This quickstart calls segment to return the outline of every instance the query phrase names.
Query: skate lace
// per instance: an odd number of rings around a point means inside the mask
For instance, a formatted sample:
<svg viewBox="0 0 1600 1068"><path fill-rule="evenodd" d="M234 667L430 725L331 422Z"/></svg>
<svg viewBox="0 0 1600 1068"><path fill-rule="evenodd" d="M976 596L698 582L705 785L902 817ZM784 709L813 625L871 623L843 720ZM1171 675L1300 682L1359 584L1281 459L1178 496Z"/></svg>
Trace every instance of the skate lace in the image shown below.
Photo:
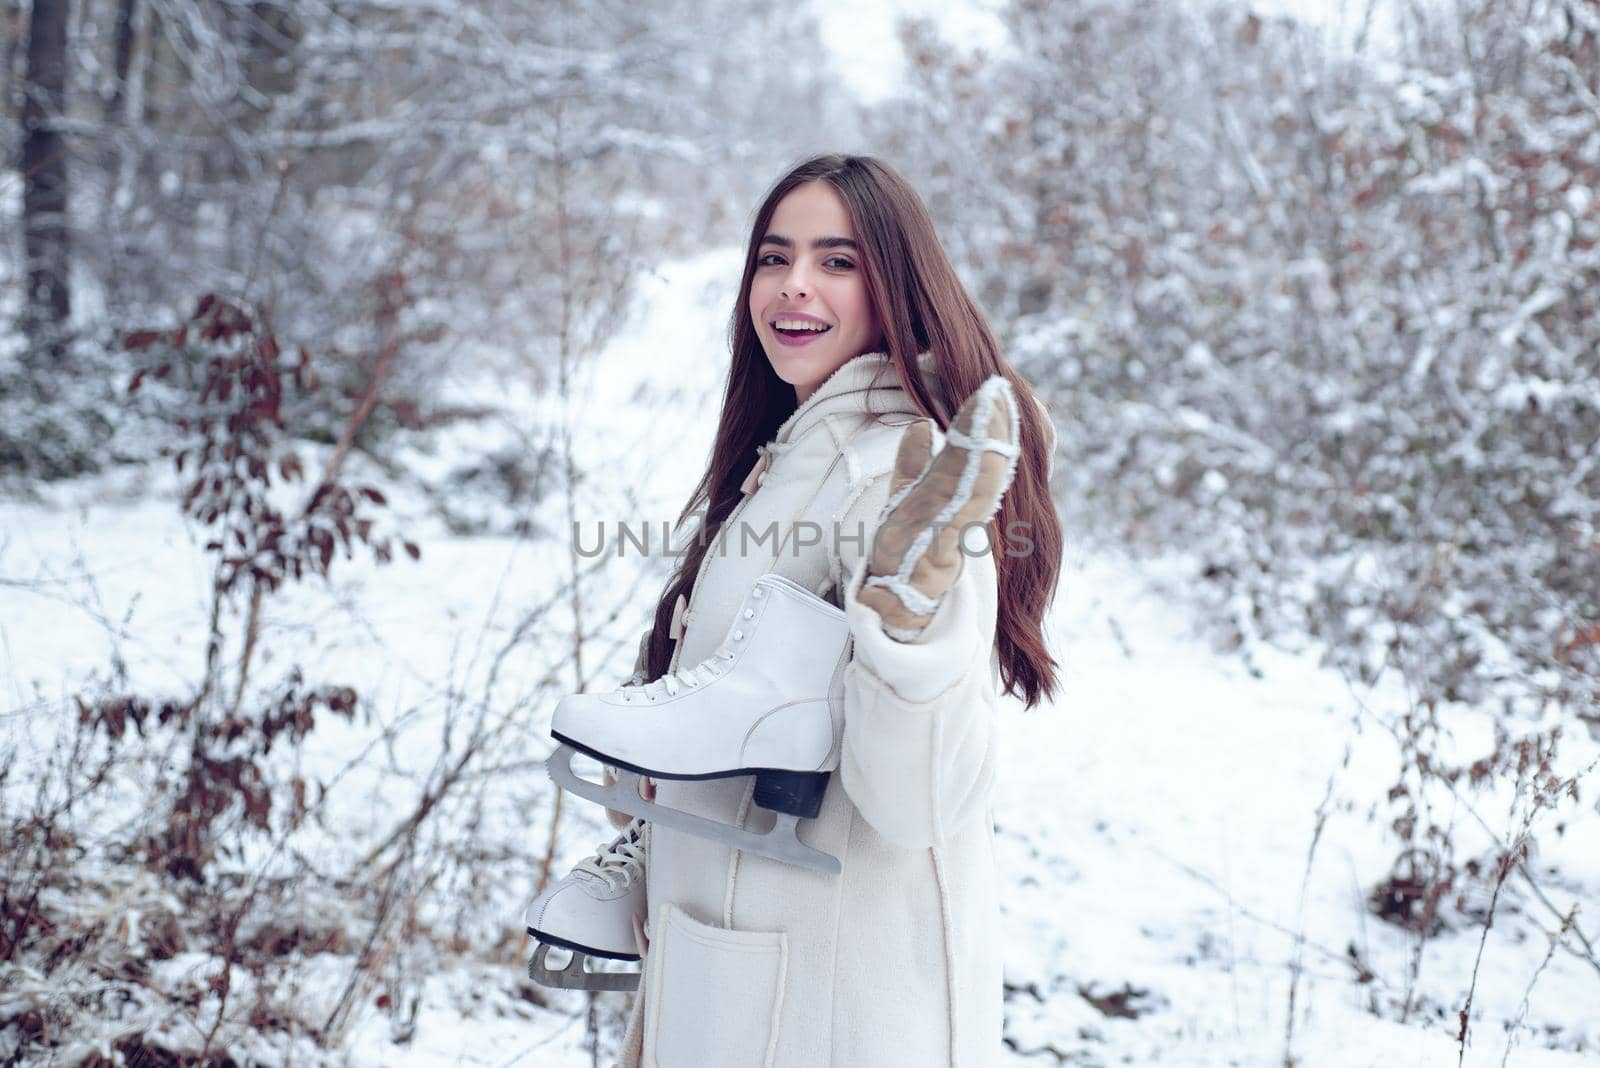
<svg viewBox="0 0 1600 1068"><path fill-rule="evenodd" d="M631 701L636 694L649 702L665 696L674 696L683 688L691 688L708 682L724 673L727 665L735 659L735 654L724 645L718 648L710 658L688 668L674 672L648 683L621 686L618 691L626 702ZM741 639L743 632L738 632Z"/></svg>
<svg viewBox="0 0 1600 1068"><path fill-rule="evenodd" d="M574 870L584 871L604 879L611 888L626 887L635 879L643 877L643 864L646 858L642 841L643 821L635 817L617 838L591 856L579 861Z"/></svg>

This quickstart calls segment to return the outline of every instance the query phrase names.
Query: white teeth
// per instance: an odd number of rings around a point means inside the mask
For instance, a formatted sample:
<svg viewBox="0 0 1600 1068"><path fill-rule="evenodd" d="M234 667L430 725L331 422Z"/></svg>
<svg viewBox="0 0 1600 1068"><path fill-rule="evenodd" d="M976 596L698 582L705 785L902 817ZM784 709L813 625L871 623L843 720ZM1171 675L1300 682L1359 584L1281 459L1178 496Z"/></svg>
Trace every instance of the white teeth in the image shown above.
<svg viewBox="0 0 1600 1068"><path fill-rule="evenodd" d="M780 319L773 324L775 328L810 330L821 332L830 328L827 324L822 324L804 320L786 320Z"/></svg>

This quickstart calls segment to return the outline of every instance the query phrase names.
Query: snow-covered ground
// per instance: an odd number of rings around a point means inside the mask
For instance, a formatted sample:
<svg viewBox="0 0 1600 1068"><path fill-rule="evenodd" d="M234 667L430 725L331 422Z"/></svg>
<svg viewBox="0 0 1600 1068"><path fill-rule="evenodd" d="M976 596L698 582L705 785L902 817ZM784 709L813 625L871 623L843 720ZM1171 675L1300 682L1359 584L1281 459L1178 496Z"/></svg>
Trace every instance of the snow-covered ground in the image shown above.
<svg viewBox="0 0 1600 1068"><path fill-rule="evenodd" d="M1188 561L1135 562L1072 545L1049 623L1063 683L1051 708L1006 707L995 821L1005 884L1008 1064L1264 1065L1341 1068L1455 1064L1457 1017L1470 983L1481 932L1466 923L1424 945L1415 983L1408 983L1415 939L1369 914L1363 900L1394 858L1384 801L1398 762L1395 742L1377 723L1404 700L1398 686L1356 692L1310 650L1214 650L1180 594ZM514 665L487 691L492 660L528 604L549 592L566 571L565 539L453 538L401 499L394 508L424 555L379 569L356 560L268 602L267 634L277 666L300 662L309 680L346 682L361 692L372 719L320 729L311 759L336 769L386 724L394 728L383 762L338 817L351 840L366 842L390 822L437 756L441 694L487 692L506 701L529 691ZM0 576L29 586L0 584L0 673L8 741L46 733L45 705L120 659L132 689L157 695L191 686L202 657L207 589L204 538L179 518L172 476L152 470L55 487L45 506L6 506L0 532ZM667 268L646 282L640 315L581 379L589 400L571 415L580 460L641 495L630 515L669 521L703 466L726 362L725 308L738 279L738 254L722 252ZM553 991L545 1008L525 998L517 964L456 955L426 977L405 1041L370 998L345 1035L343 1061L353 1065L589 1065L585 996ZM1507 883L1479 966L1467 1065L1578 1066L1600 1058L1600 976L1592 965L1558 949L1540 973L1553 917L1515 883ZM496 795L483 818L506 840L527 843L523 863L484 877L485 912L466 926L517 933L550 818L515 802L548 796L535 776L519 795ZM1587 798L1560 836L1540 835L1544 891L1562 911L1600 891L1600 823ZM568 803L558 873L607 837L597 815ZM557 423L548 403L501 381L491 389L529 423ZM634 556L607 566L594 599L604 606L639 577ZM547 636L531 638L514 663L551 663L569 620L557 614ZM618 620L631 637L659 583L642 583ZM1464 806L1452 823L1475 852L1490 844ZM510 735L532 753L544 744L537 712ZM621 678L632 658L631 641L593 674ZM590 514L616 506L616 487L594 487ZM602 995L603 1027L615 1027L624 999ZM333 987L313 959L306 966L307 991ZM1504 806L1481 814L1499 830Z"/></svg>
<svg viewBox="0 0 1600 1068"><path fill-rule="evenodd" d="M1368 811L1394 780L1395 744L1361 712L1399 694L1356 694L1311 656L1255 647L1249 660L1217 654L1196 636L1192 615L1150 589L1148 566L1091 554L1070 559L1056 602L1055 641L1066 662L1065 692L1053 711L1010 718L998 816L1008 876L1008 984L1035 985L1048 1001L1012 998L1007 1032L1024 1048L1086 1049L1085 1064L1254 1065L1283 1064L1292 960L1301 960L1292 1051L1299 1066L1454 1064L1456 1016L1467 988L1479 934L1470 928L1427 944L1417 986L1425 1007L1407 1027L1370 1014L1373 1003L1392 1017L1403 998L1411 940L1363 910L1364 895L1387 871L1395 850ZM1518 894L1515 906L1503 898L1479 977L1467 1064L1498 1064L1507 1044L1506 1027L1547 947L1507 913L1527 905ZM1510 1064L1592 1064L1600 1039L1593 1008L1600 1000L1596 974L1570 956L1557 954L1538 982L1526 1024L1559 1027L1565 1042L1582 1041L1588 1057L1532 1051L1525 1032ZM1561 907L1593 899L1596 820L1588 814L1585 846L1563 851L1562 872L1583 877L1585 892L1560 895ZM1074 991L1102 996L1128 985L1147 991L1148 1012L1135 1020L1107 1018ZM1376 976L1370 983L1357 983L1349 946ZM1329 816L1307 872L1319 807Z"/></svg>

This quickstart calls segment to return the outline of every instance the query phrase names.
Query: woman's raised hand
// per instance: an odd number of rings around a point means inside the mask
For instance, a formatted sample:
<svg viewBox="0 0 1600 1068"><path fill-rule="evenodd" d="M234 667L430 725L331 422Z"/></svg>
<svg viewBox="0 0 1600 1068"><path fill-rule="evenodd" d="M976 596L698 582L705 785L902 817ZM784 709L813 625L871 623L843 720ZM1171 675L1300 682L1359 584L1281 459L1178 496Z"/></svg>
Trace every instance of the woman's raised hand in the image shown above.
<svg viewBox="0 0 1600 1068"><path fill-rule="evenodd" d="M932 452L932 420L924 420L906 429L898 449L887 502L874 538L866 575L855 599L879 613L886 634L900 641L915 641L932 619L944 595L960 575L962 565L961 534L971 525L985 526L992 519L1013 477L1019 451L1019 422L1012 385L1003 376L992 375L962 404L946 433L945 445L935 456ZM982 551L993 551L987 540Z"/></svg>

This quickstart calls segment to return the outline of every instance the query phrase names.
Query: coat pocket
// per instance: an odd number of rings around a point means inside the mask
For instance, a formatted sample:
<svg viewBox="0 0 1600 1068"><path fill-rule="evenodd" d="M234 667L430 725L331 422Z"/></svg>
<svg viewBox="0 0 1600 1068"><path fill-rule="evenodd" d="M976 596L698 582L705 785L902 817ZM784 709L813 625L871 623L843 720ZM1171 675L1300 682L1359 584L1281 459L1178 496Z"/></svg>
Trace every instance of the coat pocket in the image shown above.
<svg viewBox="0 0 1600 1068"><path fill-rule="evenodd" d="M644 1060L645 1068L708 1068L766 1066L773 1064L786 977L787 943L786 933L730 930L700 923L674 904L664 903L650 945Z"/></svg>

